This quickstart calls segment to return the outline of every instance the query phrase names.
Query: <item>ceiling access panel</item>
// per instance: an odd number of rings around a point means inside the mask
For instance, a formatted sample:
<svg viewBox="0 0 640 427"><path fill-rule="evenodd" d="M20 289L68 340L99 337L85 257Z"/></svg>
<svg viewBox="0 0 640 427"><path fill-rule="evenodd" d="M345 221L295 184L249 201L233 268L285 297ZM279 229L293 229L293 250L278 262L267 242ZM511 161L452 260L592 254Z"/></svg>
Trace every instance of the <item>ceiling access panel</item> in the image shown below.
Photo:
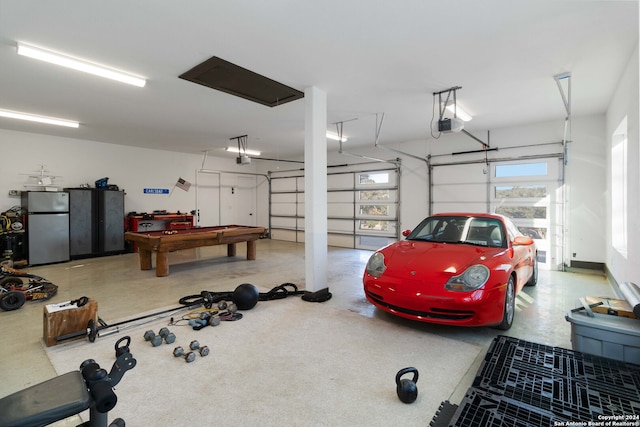
<svg viewBox="0 0 640 427"><path fill-rule="evenodd" d="M230 94L270 107L281 105L304 97L304 93L300 91L241 67L215 56L205 61L179 76L179 78Z"/></svg>

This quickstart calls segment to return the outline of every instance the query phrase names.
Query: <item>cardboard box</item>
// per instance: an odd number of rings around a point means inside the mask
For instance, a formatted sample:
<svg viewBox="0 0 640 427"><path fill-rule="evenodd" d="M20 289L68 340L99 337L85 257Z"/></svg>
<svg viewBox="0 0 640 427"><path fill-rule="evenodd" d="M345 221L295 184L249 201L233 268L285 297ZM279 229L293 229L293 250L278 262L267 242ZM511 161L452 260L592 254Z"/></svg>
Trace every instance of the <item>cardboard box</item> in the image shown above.
<svg viewBox="0 0 640 427"><path fill-rule="evenodd" d="M602 305L592 307L592 311L598 313L611 315L615 316L631 318L635 319L636 317L631 306L626 300L614 299L606 297L599 297L587 296L585 299L586 303L591 305L602 301Z"/></svg>
<svg viewBox="0 0 640 427"><path fill-rule="evenodd" d="M57 338L66 335L86 331L90 319L97 322L97 302L89 297L87 302L84 306L77 307L77 305L67 302L56 304L49 304L44 307L43 326L43 338L47 347L79 339L85 339L86 335L83 335L62 341L58 341Z"/></svg>

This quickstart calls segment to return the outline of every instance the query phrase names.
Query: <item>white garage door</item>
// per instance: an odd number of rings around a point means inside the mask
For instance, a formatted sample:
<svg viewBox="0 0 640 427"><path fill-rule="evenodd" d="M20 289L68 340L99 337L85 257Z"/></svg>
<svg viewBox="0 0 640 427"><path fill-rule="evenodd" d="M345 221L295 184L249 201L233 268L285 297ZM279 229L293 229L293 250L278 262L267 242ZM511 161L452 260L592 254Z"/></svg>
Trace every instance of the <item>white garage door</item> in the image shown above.
<svg viewBox="0 0 640 427"><path fill-rule="evenodd" d="M511 217L522 232L535 240L539 252L538 259L541 268L561 269L563 262L563 228L564 218L562 186L563 161L562 156L544 157L525 160L507 160L481 162L466 164L449 164L433 165L432 182L432 212L485 212L498 213Z"/></svg>
<svg viewBox="0 0 640 427"><path fill-rule="evenodd" d="M338 172L332 172L327 175L327 190L328 244L332 246L367 249L377 249L398 239L398 206L399 202L398 179L399 172L397 168ZM300 242L304 242L304 176L272 176L270 186L271 237L275 239Z"/></svg>

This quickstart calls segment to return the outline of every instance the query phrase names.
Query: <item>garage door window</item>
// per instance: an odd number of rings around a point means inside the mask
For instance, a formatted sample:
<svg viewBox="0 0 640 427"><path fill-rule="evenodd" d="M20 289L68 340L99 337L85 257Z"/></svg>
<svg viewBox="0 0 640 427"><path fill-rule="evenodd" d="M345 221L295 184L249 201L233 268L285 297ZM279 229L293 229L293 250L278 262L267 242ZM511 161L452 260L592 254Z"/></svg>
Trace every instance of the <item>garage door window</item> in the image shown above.
<svg viewBox="0 0 640 427"><path fill-rule="evenodd" d="M382 172L380 173L361 173L359 176L359 180L360 184L372 184L370 185L379 184L385 184L389 183L389 172Z"/></svg>
<svg viewBox="0 0 640 427"><path fill-rule="evenodd" d="M549 170L550 163L546 161L537 161L535 162L517 162L505 164L496 164L494 172L495 182L493 189L493 212L504 215L511 218L521 233L536 240L538 252L538 261L544 265L547 261L547 253L550 247L549 232L550 219L554 213L550 211L555 207L551 201L553 184L549 184L556 178L554 172Z"/></svg>
<svg viewBox="0 0 640 427"><path fill-rule="evenodd" d="M538 163L524 163L514 164L496 165L495 171L495 175L497 178L512 177L535 176L547 176L547 162L540 162Z"/></svg>
<svg viewBox="0 0 640 427"><path fill-rule="evenodd" d="M504 186L495 186L495 197L498 199L511 199L534 198L544 198L547 194L547 189L546 185L512 185Z"/></svg>
<svg viewBox="0 0 640 427"><path fill-rule="evenodd" d="M547 219L547 208L543 206L498 206L495 211L496 213L504 215L509 217L514 220L519 219Z"/></svg>

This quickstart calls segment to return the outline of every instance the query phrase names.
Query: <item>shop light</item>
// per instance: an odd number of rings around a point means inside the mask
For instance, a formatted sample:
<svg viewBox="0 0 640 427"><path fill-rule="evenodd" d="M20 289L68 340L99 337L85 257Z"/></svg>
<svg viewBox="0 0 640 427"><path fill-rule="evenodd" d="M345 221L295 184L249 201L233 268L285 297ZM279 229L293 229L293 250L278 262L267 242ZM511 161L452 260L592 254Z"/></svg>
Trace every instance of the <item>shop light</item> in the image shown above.
<svg viewBox="0 0 640 427"><path fill-rule="evenodd" d="M79 128L79 122L69 120L50 117L43 116L20 112L0 109L0 117L3 117L16 119L36 122L48 124L68 127L75 128Z"/></svg>
<svg viewBox="0 0 640 427"><path fill-rule="evenodd" d="M238 153L255 156L260 156L262 152L258 151L249 149L243 149L241 152L237 147L229 146L224 149L229 152Z"/></svg>
<svg viewBox="0 0 640 427"><path fill-rule="evenodd" d="M17 53L21 55L77 70L139 87L143 87L147 84L145 79L131 74L109 68L87 61L79 59L44 49L27 45L22 43L17 43Z"/></svg>

